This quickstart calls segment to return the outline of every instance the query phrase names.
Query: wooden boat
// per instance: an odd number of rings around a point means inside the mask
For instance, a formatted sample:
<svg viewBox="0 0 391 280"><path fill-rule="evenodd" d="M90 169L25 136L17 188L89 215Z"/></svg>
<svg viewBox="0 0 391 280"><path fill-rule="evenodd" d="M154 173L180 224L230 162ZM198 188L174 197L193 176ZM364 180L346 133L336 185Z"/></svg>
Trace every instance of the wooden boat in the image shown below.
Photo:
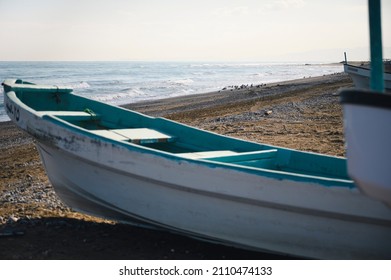
<svg viewBox="0 0 391 280"><path fill-rule="evenodd" d="M347 64L346 52L345 55L345 71L351 75L356 86L356 89L345 89L340 92L341 102L343 104L345 136L347 145L348 169L349 174L357 184L359 188L369 196L375 198L384 202L391 207L391 176L389 168L391 161L391 131L389 124L391 117L391 60L383 60L381 21L381 4L380 0L368 1L370 38L371 68L356 68Z"/></svg>
<svg viewBox="0 0 391 280"><path fill-rule="evenodd" d="M344 72L348 74L351 77L356 88L363 89L369 89L370 87L370 69L368 65L356 66L345 62L344 65ZM385 88L386 92L391 92L391 71L390 73L391 63L389 62L385 64L385 69L384 78Z"/></svg>
<svg viewBox="0 0 391 280"><path fill-rule="evenodd" d="M54 86L40 86L18 80L7 80L3 83L6 110L9 116L17 125L35 137L40 154L48 176L60 198L75 210L127 223L150 226L233 246L310 258L336 259L349 258L391 258L391 209L384 204L363 194L347 175L346 159L278 147L236 139L201 130L162 118L154 118L132 111L95 101L73 94L71 89Z"/></svg>

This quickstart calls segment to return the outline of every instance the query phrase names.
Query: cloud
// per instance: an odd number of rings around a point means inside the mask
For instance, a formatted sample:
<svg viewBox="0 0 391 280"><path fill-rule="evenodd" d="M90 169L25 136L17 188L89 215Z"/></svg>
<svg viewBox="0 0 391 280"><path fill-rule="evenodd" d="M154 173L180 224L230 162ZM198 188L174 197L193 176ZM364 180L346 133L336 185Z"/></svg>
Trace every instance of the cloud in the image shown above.
<svg viewBox="0 0 391 280"><path fill-rule="evenodd" d="M304 0L279 0L275 1L268 1L264 3L260 9L260 10L264 12L277 11L304 7L306 4Z"/></svg>
<svg viewBox="0 0 391 280"><path fill-rule="evenodd" d="M244 16L249 14L250 12L249 8L246 6L238 6L234 7L226 7L215 10L214 15L222 16L226 17L239 16Z"/></svg>
<svg viewBox="0 0 391 280"><path fill-rule="evenodd" d="M306 4L304 0L269 0L258 3L258 8L254 9L253 7L243 6L226 7L222 7L217 9L213 12L213 16L224 17L236 17L255 16L269 12L285 11L286 10L300 8L304 7Z"/></svg>
<svg viewBox="0 0 391 280"><path fill-rule="evenodd" d="M273 1L276 5L283 9L295 8L302 7L305 5L305 1L303 0L281 0L279 1Z"/></svg>

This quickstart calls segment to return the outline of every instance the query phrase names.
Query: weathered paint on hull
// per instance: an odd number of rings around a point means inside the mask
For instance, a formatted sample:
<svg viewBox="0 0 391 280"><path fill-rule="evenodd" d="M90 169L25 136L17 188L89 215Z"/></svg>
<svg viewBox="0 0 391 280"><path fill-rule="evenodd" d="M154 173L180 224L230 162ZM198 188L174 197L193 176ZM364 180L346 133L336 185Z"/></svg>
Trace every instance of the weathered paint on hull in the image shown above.
<svg viewBox="0 0 391 280"><path fill-rule="evenodd" d="M265 195L273 188L280 192L278 185L258 188L260 195L250 194L240 197L215 193L198 192L189 188L183 188L168 182L152 181L148 178L103 167L91 162L81 160L71 155L51 147L39 144L43 160L50 179L60 197L71 206L80 211L92 214L106 216L112 211L111 218L126 222L138 221L142 224L149 224L181 233L241 247L315 258L337 259L344 258L391 258L390 222L333 213L338 205L330 205L328 213L310 209L289 207L262 201L262 189L266 188ZM314 199L314 193L303 194L302 201ZM357 207L362 206L362 197L357 196ZM225 176L223 172L215 174L219 178ZM199 180L195 171L194 180ZM298 201L294 202L298 204L305 204ZM102 207L105 211L100 213ZM204 184L202 179L199 184Z"/></svg>

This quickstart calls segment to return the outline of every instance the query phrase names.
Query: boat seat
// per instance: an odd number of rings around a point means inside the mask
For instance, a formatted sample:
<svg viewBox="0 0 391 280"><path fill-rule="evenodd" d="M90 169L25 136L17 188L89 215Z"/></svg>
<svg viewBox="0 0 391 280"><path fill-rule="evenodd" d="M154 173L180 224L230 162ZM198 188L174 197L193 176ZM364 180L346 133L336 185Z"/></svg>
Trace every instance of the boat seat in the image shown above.
<svg viewBox="0 0 391 280"><path fill-rule="evenodd" d="M240 162L256 160L265 159L271 158L275 156L277 152L277 149L270 149L268 150L263 150L247 152L237 153L229 155L214 156L203 158L205 160L224 162L229 163Z"/></svg>
<svg viewBox="0 0 391 280"><path fill-rule="evenodd" d="M171 142L175 141L175 137L168 135L152 129L144 128L128 128L124 129L99 130L90 130L92 133L108 138L119 141L127 141L138 144L146 144L162 142Z"/></svg>
<svg viewBox="0 0 391 280"><path fill-rule="evenodd" d="M37 113L41 116L49 115L50 116L54 116L58 117L67 121L79 121L92 120L96 120L100 118L100 116L98 115L82 111L40 111Z"/></svg>
<svg viewBox="0 0 391 280"><path fill-rule="evenodd" d="M216 157L234 155L238 153L233 151L227 150L217 150L215 151L202 151L198 152L182 153L177 153L176 155L187 158L194 159L200 159L212 157Z"/></svg>
<svg viewBox="0 0 391 280"><path fill-rule="evenodd" d="M89 131L97 135L107 138L117 141L126 141L130 140L126 137L116 133L109 130L91 130Z"/></svg>

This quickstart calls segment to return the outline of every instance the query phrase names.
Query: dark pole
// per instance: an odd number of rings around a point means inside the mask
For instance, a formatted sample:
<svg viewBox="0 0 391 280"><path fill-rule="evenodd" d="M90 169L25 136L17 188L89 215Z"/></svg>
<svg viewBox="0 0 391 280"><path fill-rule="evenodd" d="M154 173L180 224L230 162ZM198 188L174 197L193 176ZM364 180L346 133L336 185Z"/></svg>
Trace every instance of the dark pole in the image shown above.
<svg viewBox="0 0 391 280"><path fill-rule="evenodd" d="M382 55L382 46L381 23L381 7L380 0L368 0L369 10L370 36L371 63L371 74L370 85L372 90L379 92L384 92L383 64Z"/></svg>

